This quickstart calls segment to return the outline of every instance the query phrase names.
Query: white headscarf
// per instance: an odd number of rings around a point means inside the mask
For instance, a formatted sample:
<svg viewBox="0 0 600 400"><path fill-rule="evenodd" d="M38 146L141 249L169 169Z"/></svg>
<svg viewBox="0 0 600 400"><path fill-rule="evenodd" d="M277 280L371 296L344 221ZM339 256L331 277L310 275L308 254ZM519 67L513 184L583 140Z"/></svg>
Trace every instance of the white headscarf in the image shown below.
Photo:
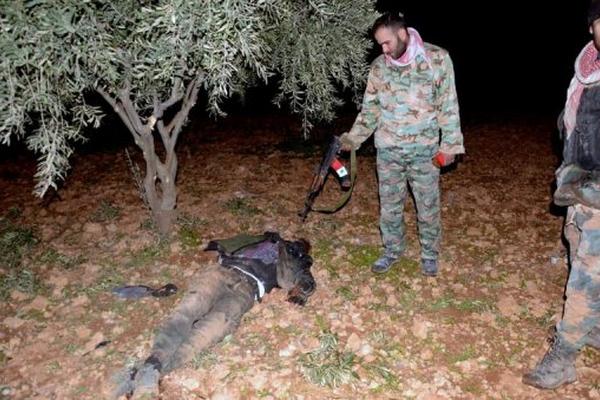
<svg viewBox="0 0 600 400"><path fill-rule="evenodd" d="M408 27L407 30L409 34L409 41L406 50L398 59L394 59L388 55L385 56L386 62L388 66L405 67L412 63L415 58L420 55L424 58L429 66L430 62L425 50L423 41L418 31L413 28Z"/></svg>

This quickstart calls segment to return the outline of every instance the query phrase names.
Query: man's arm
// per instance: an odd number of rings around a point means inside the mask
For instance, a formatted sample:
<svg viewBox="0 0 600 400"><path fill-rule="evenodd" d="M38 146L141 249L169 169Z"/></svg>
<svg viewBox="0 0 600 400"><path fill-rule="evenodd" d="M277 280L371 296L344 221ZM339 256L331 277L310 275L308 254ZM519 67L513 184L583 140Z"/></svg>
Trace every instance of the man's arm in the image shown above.
<svg viewBox="0 0 600 400"><path fill-rule="evenodd" d="M369 73L366 89L364 95L360 113L358 115L350 131L340 136L340 140L343 150L358 149L363 142L370 136L377 127L380 115L380 107L377 94L379 85L379 73L376 67L372 67Z"/></svg>
<svg viewBox="0 0 600 400"><path fill-rule="evenodd" d="M440 77L438 82L437 91L438 105L437 118L441 133L440 152L449 155L455 155L464 153L463 137L460 126L459 107L455 84L455 79L453 65L449 55L445 53L441 66Z"/></svg>

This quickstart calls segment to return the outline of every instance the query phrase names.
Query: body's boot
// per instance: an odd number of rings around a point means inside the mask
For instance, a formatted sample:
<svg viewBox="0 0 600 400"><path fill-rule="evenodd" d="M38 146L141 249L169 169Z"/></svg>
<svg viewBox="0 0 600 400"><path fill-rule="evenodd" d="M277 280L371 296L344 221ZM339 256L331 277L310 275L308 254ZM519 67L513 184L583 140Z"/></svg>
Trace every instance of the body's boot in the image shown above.
<svg viewBox="0 0 600 400"><path fill-rule="evenodd" d="M542 389L554 389L566 384L573 383L576 379L575 360L578 352L577 348L565 342L557 336L554 341L551 347L534 369L523 376L523 383Z"/></svg>
<svg viewBox="0 0 600 400"><path fill-rule="evenodd" d="M159 384L161 364L157 357L151 355L138 370L133 378L133 392L129 398L132 400L150 400L157 399L159 395Z"/></svg>

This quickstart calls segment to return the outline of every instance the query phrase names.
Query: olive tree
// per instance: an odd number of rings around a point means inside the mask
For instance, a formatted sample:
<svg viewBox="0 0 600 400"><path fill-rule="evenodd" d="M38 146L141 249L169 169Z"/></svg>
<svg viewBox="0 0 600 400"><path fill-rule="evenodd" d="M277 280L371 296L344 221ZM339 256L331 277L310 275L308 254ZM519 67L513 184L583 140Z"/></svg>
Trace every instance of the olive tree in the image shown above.
<svg viewBox="0 0 600 400"><path fill-rule="evenodd" d="M220 106L224 100L252 85L274 79L279 90L274 102L289 105L294 112L301 113L306 129L315 120L332 118L341 101L340 90L350 89L359 92L366 74L367 29L373 18L373 4L360 0L31 0L0 0L0 134L0 142L8 145L14 140L22 140L39 156L34 193L41 197L65 178L76 142L85 140L84 126L101 126L102 108L89 104L90 93L97 92L121 118L143 155L146 166L143 185L145 198L160 231L168 234L174 221L176 208L177 140L200 93L206 94L209 113L224 116Z"/></svg>

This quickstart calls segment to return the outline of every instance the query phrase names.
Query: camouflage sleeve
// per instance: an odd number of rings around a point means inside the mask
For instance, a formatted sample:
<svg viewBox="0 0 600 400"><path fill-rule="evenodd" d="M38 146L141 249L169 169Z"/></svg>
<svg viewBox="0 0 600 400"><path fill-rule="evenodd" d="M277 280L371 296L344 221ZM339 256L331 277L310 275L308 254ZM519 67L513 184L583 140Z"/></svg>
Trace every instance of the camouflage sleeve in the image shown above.
<svg viewBox="0 0 600 400"><path fill-rule="evenodd" d="M461 154L465 152L460 124L459 108L455 84L455 79L453 65L449 55L445 54L442 64L438 87L437 86L438 102L437 118L441 133L440 151L449 154Z"/></svg>
<svg viewBox="0 0 600 400"><path fill-rule="evenodd" d="M342 144L350 146L354 149L358 149L363 142L370 136L377 127L380 115L380 107L377 94L379 83L379 79L377 76L376 67L372 67L369 73L366 89L364 95L360 113L358 115L350 131L344 134L339 138Z"/></svg>

